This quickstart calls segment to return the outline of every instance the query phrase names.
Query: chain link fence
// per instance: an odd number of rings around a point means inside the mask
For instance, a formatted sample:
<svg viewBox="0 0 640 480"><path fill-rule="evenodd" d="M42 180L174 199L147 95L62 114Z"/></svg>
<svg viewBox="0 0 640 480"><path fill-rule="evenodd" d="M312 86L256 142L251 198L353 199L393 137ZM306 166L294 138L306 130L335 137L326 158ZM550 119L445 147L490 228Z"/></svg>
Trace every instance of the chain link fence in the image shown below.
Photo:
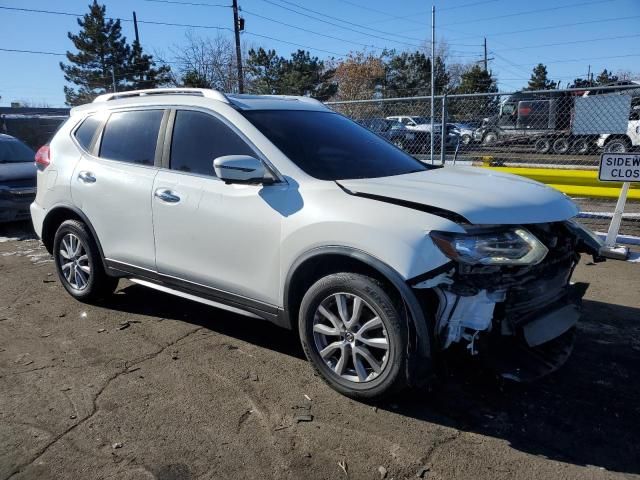
<svg viewBox="0 0 640 480"><path fill-rule="evenodd" d="M618 184L598 182L597 175L600 156L603 152L621 153L640 150L640 83L596 88L503 93L434 96L434 117L431 121L431 97L384 98L335 102L327 102L332 109L349 117L421 160L438 164L472 165L481 168L493 168L526 176L551 185L570 195L581 206L581 220L597 231L606 232L621 188ZM640 236L640 184L632 184L620 232L627 235Z"/></svg>

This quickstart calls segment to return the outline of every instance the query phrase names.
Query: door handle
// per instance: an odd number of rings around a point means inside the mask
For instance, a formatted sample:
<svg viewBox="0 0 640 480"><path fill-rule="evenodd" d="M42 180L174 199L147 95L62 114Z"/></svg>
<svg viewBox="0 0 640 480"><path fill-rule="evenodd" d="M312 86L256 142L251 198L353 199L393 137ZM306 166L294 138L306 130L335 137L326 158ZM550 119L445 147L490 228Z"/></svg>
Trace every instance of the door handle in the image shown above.
<svg viewBox="0 0 640 480"><path fill-rule="evenodd" d="M158 189L154 192L154 196L164 202L169 203L176 203L180 201L180 197L170 190L166 189Z"/></svg>
<svg viewBox="0 0 640 480"><path fill-rule="evenodd" d="M96 181L96 177L90 172L86 171L82 171L78 173L78 178L81 182L86 183L95 183Z"/></svg>

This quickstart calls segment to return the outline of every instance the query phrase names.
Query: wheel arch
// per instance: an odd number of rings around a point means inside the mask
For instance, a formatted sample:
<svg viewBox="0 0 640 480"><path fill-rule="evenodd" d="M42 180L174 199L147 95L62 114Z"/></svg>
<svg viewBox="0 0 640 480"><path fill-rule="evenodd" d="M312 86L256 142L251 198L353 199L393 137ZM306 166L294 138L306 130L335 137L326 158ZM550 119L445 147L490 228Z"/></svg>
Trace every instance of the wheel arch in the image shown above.
<svg viewBox="0 0 640 480"><path fill-rule="evenodd" d="M87 226L91 233L100 253L100 257L104 268L104 253L99 239L92 224L84 213L76 207L71 205L63 204L55 206L49 210L44 219L43 223L41 239L46 248L49 253L53 254L53 246L54 238L59 226L66 220L77 220L82 222Z"/></svg>
<svg viewBox="0 0 640 480"><path fill-rule="evenodd" d="M301 300L308 288L320 278L328 274L346 271L370 275L391 287L403 302L408 314L410 358L407 375L411 383L425 380L432 371L431 365L432 355L432 335L430 335L427 320L420 301L411 288L397 271L379 259L363 251L351 247L339 246L316 247L299 256L289 269L284 284L283 298L284 314L283 324L293 329L297 329L297 319Z"/></svg>

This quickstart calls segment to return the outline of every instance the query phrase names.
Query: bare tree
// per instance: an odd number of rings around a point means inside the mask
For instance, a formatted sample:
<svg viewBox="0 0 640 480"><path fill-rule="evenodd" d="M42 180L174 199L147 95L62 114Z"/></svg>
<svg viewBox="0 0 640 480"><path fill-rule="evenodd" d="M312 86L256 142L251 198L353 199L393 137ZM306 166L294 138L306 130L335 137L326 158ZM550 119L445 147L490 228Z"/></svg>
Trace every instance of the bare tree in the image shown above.
<svg viewBox="0 0 640 480"><path fill-rule="evenodd" d="M217 89L226 92L234 93L238 91L238 82L235 49L235 45L231 38L220 34L214 37L201 37L189 31L185 34L186 40L185 45L176 45L171 50L171 55L174 59L172 63L177 64L178 75L173 80L176 85L185 85ZM247 47L243 46L242 55L245 59Z"/></svg>

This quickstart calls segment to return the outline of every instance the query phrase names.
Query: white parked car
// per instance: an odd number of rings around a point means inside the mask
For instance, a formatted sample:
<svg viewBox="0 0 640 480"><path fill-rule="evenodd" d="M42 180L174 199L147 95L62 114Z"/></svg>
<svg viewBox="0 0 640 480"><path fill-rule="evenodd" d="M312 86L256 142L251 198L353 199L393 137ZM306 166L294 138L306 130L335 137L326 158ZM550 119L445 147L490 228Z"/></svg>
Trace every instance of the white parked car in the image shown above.
<svg viewBox="0 0 640 480"><path fill-rule="evenodd" d="M72 109L70 118L38 155L38 190L31 211L35 230L54 257L58 275L69 295L86 302L111 294L122 276L145 286L252 317L268 320L298 333L307 357L323 379L336 390L356 398L371 398L427 382L437 373L442 351L456 345L494 366L501 375L518 380L531 380L554 370L564 362L572 347L584 286L569 283L580 252L598 255L599 244L588 231L573 221L578 209L563 193L527 179L468 167L439 168L421 163L372 132L310 98L298 97L228 95L205 89L162 89L103 95L90 104Z"/></svg>
<svg viewBox="0 0 640 480"><path fill-rule="evenodd" d="M400 115L398 116L389 116L385 119L398 121L404 125L407 129L412 130L431 132L431 122L430 118L421 116L416 116ZM437 121L434 125L434 129L436 133L441 133L441 126Z"/></svg>

